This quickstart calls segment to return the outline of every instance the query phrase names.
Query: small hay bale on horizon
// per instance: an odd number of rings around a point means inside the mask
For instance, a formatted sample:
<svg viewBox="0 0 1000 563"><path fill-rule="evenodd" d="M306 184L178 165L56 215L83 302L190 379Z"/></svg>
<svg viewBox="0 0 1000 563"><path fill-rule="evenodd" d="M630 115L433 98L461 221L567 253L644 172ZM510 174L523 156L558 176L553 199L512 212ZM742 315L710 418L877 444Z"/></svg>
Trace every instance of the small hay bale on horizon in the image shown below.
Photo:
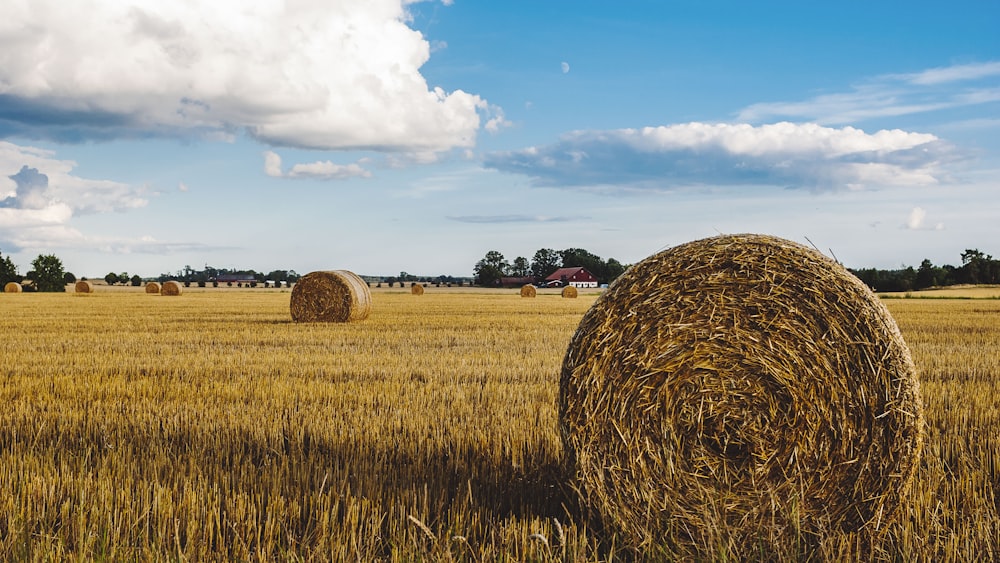
<svg viewBox="0 0 1000 563"><path fill-rule="evenodd" d="M181 283L174 280L170 280L163 283L160 289L160 295L167 296L177 296L181 295L183 291L183 287Z"/></svg>
<svg viewBox="0 0 1000 563"><path fill-rule="evenodd" d="M364 320L370 315L372 304L371 294L367 284L353 272L346 270L313 271L300 278L293 288L290 303L290 311L294 322L350 322Z"/></svg>
<svg viewBox="0 0 1000 563"><path fill-rule="evenodd" d="M909 351L887 308L863 283L835 261L801 244L765 235L725 235L682 244L641 261L612 283L583 317L569 345L561 370L558 406L560 431L579 500L626 544L640 551L653 547L678 560L725 557L743 561L787 549L792 536L809 551L833 531L881 534L899 512L918 466L922 443L923 417L918 378Z"/></svg>
<svg viewBox="0 0 1000 563"><path fill-rule="evenodd" d="M561 293L561 297L566 298L578 298L578 291L576 287L571 285L567 285L562 289Z"/></svg>
<svg viewBox="0 0 1000 563"><path fill-rule="evenodd" d="M524 284L520 289L520 296L523 297L532 298L536 297L537 290L533 285L529 284Z"/></svg>
<svg viewBox="0 0 1000 563"><path fill-rule="evenodd" d="M412 283L411 286L411 295L424 295L424 286L419 283Z"/></svg>
<svg viewBox="0 0 1000 563"><path fill-rule="evenodd" d="M148 282L145 287L145 293L150 294L159 294L161 291L161 285L157 282Z"/></svg>
<svg viewBox="0 0 1000 563"><path fill-rule="evenodd" d="M92 282L88 280L78 280L75 284L75 293L82 294L87 294L94 293L94 286Z"/></svg>
<svg viewBox="0 0 1000 563"><path fill-rule="evenodd" d="M22 293L23 289L20 283L15 282L11 281L4 285L4 293Z"/></svg>

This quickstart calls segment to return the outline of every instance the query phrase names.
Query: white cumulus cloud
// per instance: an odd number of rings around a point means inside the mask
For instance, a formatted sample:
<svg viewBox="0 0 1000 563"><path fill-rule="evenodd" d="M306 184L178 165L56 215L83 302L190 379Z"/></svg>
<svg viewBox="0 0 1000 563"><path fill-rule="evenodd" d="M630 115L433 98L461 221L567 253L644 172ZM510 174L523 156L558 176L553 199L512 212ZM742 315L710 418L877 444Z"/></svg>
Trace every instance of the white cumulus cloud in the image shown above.
<svg viewBox="0 0 1000 563"><path fill-rule="evenodd" d="M385 151L443 150L474 145L482 113L490 113L492 106L476 94L430 86L419 71L431 54L431 45L419 32L408 27L407 0L313 0L256 2L181 0L166 2L135 0L34 0L5 6L0 31L0 134L15 134L71 141L127 135L229 135L240 130L268 144L323 149L367 149Z"/></svg>
<svg viewBox="0 0 1000 563"><path fill-rule="evenodd" d="M358 163L352 163L344 165L336 164L330 161L320 161L309 163L302 163L294 164L286 173L282 169L282 160L280 156L272 151L265 151L264 155L265 161L265 173L272 177L297 178L309 178L326 180L345 179L356 177L371 177L371 172L364 168Z"/></svg>
<svg viewBox="0 0 1000 563"><path fill-rule="evenodd" d="M660 127L572 132L550 145L489 154L485 159L486 167L531 176L536 185L555 186L645 188L661 189L697 185L773 185L814 189L860 189L868 186L931 185L941 181L946 163L952 158L952 148L933 135L897 130L882 130L871 134L853 127L831 128L813 124L778 123L758 126L746 124L711 124L694 122Z"/></svg>
<svg viewBox="0 0 1000 563"><path fill-rule="evenodd" d="M103 213L143 207L147 204L143 189L117 182L79 177L73 173L76 162L58 159L52 151L0 141L0 248L53 247L82 239L82 235L69 225L72 218L84 214Z"/></svg>
<svg viewBox="0 0 1000 563"><path fill-rule="evenodd" d="M922 228L926 216L926 212L923 208L915 207L911 211L906 224L907 228L914 230Z"/></svg>
<svg viewBox="0 0 1000 563"><path fill-rule="evenodd" d="M928 225L926 220L927 216L926 210L918 206L913 208L910 213L905 224L905 228L911 230L944 230L944 224L939 222L932 225Z"/></svg>

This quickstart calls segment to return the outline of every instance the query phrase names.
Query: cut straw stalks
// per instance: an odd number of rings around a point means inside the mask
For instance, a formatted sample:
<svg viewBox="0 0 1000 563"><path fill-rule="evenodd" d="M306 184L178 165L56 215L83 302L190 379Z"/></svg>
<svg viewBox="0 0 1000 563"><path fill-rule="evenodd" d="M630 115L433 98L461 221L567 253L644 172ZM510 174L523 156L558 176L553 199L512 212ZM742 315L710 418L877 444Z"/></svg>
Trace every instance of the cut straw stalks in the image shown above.
<svg viewBox="0 0 1000 563"><path fill-rule="evenodd" d="M424 285L417 283L411 284L411 295L424 295Z"/></svg>
<svg viewBox="0 0 1000 563"><path fill-rule="evenodd" d="M639 551L652 548L680 559L716 558L720 551L740 559L779 550L781 542L796 537L807 548L832 531L881 533L897 512L917 468L921 448L923 416L918 380L908 349L892 317L874 293L838 263L798 243L762 235L730 235L695 241L648 257L618 278L583 317L565 355L561 374L559 404L560 429L580 499L602 523Z"/></svg>
<svg viewBox="0 0 1000 563"><path fill-rule="evenodd" d="M181 295L183 291L183 287L181 283L174 280L170 280L163 283L160 289L160 294L164 296L177 296ZM148 292L148 286L147 289Z"/></svg>
<svg viewBox="0 0 1000 563"><path fill-rule="evenodd" d="M89 294L94 292L94 286L92 282L88 280L78 280L75 284L75 293L80 294Z"/></svg>
<svg viewBox="0 0 1000 563"><path fill-rule="evenodd" d="M290 303L291 318L297 322L346 322L366 320L371 311L371 295L368 285L354 273L346 270L312 272L300 278L293 288Z"/></svg>
<svg viewBox="0 0 1000 563"><path fill-rule="evenodd" d="M536 293L537 293L536 289L533 285L529 284L524 284L520 289L520 297L532 298L536 297Z"/></svg>
<svg viewBox="0 0 1000 563"><path fill-rule="evenodd" d="M150 294L160 294L161 290L161 285L157 282L148 282L145 286L145 293Z"/></svg>
<svg viewBox="0 0 1000 563"><path fill-rule="evenodd" d="M575 286L567 285L562 290L560 295L564 298L578 298L578 291Z"/></svg>
<svg viewBox="0 0 1000 563"><path fill-rule="evenodd" d="M4 293L22 293L23 289L20 283L14 282L12 281L5 284L4 289Z"/></svg>

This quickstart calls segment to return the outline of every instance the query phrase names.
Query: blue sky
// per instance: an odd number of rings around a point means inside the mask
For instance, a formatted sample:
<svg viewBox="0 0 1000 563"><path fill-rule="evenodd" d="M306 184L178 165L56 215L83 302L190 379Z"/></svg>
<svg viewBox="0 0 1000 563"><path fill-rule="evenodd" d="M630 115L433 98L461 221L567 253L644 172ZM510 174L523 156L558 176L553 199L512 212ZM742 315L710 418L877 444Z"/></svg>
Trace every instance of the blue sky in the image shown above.
<svg viewBox="0 0 1000 563"><path fill-rule="evenodd" d="M669 246L721 233L760 232L814 245L851 267L917 266L923 258L956 266L967 247L1000 256L1000 4L983 1L923 2L525 1L275 0L255 2L32 1L6 6L0 29L0 249L25 273L38 254L56 254L76 276L99 277L111 271L152 276L191 267L313 270L346 268L362 274L471 275L473 266L489 249L530 259L537 249L577 247L630 264Z"/></svg>

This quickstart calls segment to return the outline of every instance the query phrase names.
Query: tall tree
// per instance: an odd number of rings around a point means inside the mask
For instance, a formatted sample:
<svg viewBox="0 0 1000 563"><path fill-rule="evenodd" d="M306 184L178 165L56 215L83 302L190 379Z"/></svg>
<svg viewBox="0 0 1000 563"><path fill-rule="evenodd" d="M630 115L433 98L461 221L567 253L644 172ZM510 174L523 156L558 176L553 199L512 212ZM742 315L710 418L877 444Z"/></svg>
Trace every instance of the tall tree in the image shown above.
<svg viewBox="0 0 1000 563"><path fill-rule="evenodd" d="M961 254L961 258L963 265L960 269L962 278L962 282L971 284L992 283L996 283L995 274L997 268L995 262L990 255L987 255L977 249L967 249Z"/></svg>
<svg viewBox="0 0 1000 563"><path fill-rule="evenodd" d="M65 292L65 287L64 279L65 274L61 260L54 255L39 255L32 263L33 268L32 277L37 291L42 292Z"/></svg>
<svg viewBox="0 0 1000 563"><path fill-rule="evenodd" d="M562 263L562 267L566 268L571 267L583 267L598 279L599 283L607 283L607 278L605 264L603 260L598 256L584 249L578 248L569 248L560 252Z"/></svg>
<svg viewBox="0 0 1000 563"><path fill-rule="evenodd" d="M17 269L8 255L0 259L0 288L10 282L20 282L21 280L17 273Z"/></svg>
<svg viewBox="0 0 1000 563"><path fill-rule="evenodd" d="M528 260L524 257L518 255L513 262L510 269L510 275L517 277L525 277L529 275L530 271L530 266Z"/></svg>
<svg viewBox="0 0 1000 563"><path fill-rule="evenodd" d="M543 280L559 268L561 261L561 257L555 250L548 248L543 248L536 251L532 259L530 267L531 275L538 281Z"/></svg>
<svg viewBox="0 0 1000 563"><path fill-rule="evenodd" d="M626 266L622 264L617 260L613 258L609 258L606 262L605 267L605 273L606 279L601 281L603 283L609 283L625 272Z"/></svg>
<svg viewBox="0 0 1000 563"><path fill-rule="evenodd" d="M494 286L499 285L501 278L507 275L509 269L509 265L503 255L500 251L491 250L474 266L475 279L475 283L482 286Z"/></svg>

